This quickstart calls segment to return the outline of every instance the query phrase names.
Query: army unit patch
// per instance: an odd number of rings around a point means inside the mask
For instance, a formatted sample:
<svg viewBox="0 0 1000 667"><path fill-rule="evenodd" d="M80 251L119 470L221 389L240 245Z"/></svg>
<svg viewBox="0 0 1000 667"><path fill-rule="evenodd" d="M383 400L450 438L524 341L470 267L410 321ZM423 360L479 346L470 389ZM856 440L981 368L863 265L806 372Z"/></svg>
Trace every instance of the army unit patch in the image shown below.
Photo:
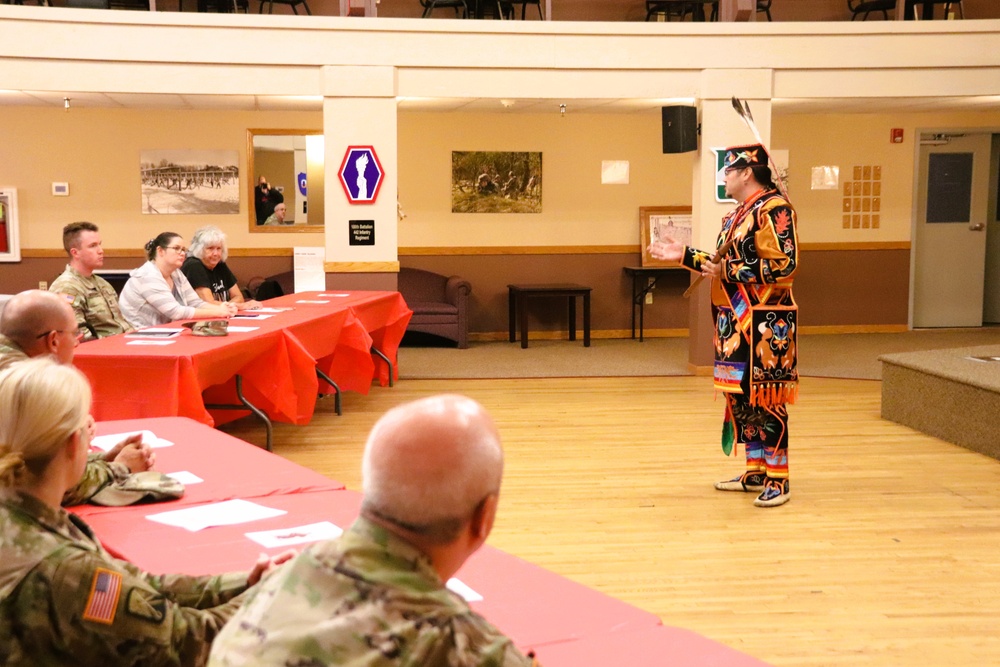
<svg viewBox="0 0 1000 667"><path fill-rule="evenodd" d="M120 595L122 580L122 574L103 568L96 568L90 592L83 615L83 619L111 625L114 621L118 600Z"/></svg>
<svg viewBox="0 0 1000 667"><path fill-rule="evenodd" d="M134 588L129 591L126 606L126 610L129 615L158 624L164 621L166 614L166 601L162 595L138 588Z"/></svg>

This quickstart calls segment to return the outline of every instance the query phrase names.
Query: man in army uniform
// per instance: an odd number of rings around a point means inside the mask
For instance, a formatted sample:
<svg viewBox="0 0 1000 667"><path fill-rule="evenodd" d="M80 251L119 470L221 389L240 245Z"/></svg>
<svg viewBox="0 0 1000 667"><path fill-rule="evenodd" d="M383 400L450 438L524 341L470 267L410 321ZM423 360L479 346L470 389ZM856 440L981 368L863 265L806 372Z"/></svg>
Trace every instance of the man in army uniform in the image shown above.
<svg viewBox="0 0 1000 667"><path fill-rule="evenodd" d="M442 395L399 406L382 417L369 435L363 459L364 498L360 516L340 539L313 544L259 586L215 640L209 662L210 666L319 665L341 664L526 667L531 663L509 640L444 585L487 539L495 519L503 466L503 454L495 424L479 403L461 396Z"/></svg>
<svg viewBox="0 0 1000 667"><path fill-rule="evenodd" d="M80 336L73 310L65 300L58 295L40 290L30 290L17 294L8 301L0 318L0 371L17 362L49 354L61 364L70 365ZM155 461L155 453L141 442L141 435L134 435L124 440L107 452L91 456L81 481L63 498L63 504L68 506L86 502L107 486L125 479L129 474L150 469Z"/></svg>
<svg viewBox="0 0 1000 667"><path fill-rule="evenodd" d="M70 258L65 270L50 286L49 291L64 295L71 304L75 313L77 323L84 332L86 340L132 331L133 327L122 316L115 291L108 282L92 272L103 266L104 257L97 225L89 222L76 222L65 226L63 230L63 245Z"/></svg>

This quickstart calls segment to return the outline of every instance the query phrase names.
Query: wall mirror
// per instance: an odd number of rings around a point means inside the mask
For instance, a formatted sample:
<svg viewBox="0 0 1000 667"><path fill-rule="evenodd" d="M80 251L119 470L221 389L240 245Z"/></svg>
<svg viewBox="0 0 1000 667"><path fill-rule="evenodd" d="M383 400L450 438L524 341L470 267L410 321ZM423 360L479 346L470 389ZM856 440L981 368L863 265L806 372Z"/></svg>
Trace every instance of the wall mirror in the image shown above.
<svg viewBox="0 0 1000 667"><path fill-rule="evenodd" d="M324 137L318 130L249 129L247 133L247 149L249 196L249 231L257 233L322 232L324 216Z"/></svg>

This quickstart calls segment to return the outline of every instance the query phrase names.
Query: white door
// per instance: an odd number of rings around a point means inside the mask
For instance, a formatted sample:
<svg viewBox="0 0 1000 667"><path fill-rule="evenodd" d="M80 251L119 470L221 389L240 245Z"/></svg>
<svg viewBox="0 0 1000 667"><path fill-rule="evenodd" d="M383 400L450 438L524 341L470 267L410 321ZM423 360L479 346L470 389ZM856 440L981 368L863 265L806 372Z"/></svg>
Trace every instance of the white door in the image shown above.
<svg viewBox="0 0 1000 667"><path fill-rule="evenodd" d="M951 137L947 144L921 146L919 158L919 183L914 258L914 294L913 327L978 327L982 324L986 245L986 228L991 140L990 134L968 134L960 137Z"/></svg>

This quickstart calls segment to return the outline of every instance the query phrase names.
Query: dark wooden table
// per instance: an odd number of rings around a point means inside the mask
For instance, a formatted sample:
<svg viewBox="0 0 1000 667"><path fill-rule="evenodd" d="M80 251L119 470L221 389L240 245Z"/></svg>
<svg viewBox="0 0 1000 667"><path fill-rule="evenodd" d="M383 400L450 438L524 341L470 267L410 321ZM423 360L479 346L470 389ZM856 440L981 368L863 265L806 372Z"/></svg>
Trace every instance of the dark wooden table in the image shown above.
<svg viewBox="0 0 1000 667"><path fill-rule="evenodd" d="M566 283L567 284L509 284L509 342L516 342L516 322L520 322L521 349L528 348L528 322L526 307L529 299L539 297L558 297L568 299L568 318L569 340L576 340L576 297L583 297L584 346L589 348L591 327L590 318L590 299L592 288L583 285Z"/></svg>
<svg viewBox="0 0 1000 667"><path fill-rule="evenodd" d="M659 278L668 273L683 269L683 266L628 266L623 268L624 272L632 278L631 338L636 339L636 309L638 305L639 317L639 341L643 343L644 315L645 296L654 289Z"/></svg>

